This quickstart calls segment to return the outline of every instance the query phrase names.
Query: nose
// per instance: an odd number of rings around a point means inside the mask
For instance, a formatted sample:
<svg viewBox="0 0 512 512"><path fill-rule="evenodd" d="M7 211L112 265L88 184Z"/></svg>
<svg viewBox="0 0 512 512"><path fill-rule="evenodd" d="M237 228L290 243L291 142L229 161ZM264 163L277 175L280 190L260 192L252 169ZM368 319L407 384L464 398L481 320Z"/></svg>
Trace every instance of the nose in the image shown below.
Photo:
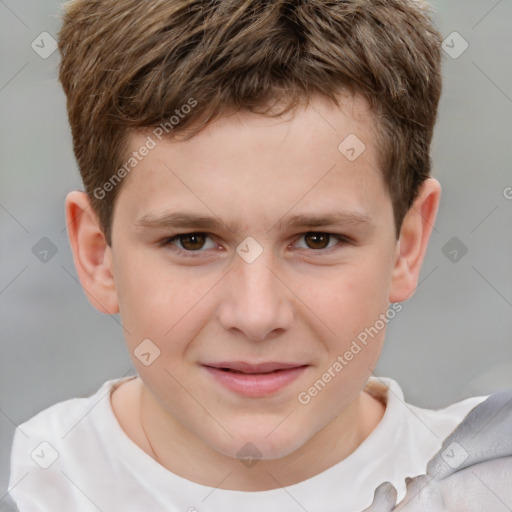
<svg viewBox="0 0 512 512"><path fill-rule="evenodd" d="M267 248L250 264L237 254L232 268L224 281L225 290L219 312L219 318L222 325L226 330L241 333L248 339L255 341L261 341L280 334L289 328L293 319L293 294L287 286L276 265L271 250Z"/></svg>

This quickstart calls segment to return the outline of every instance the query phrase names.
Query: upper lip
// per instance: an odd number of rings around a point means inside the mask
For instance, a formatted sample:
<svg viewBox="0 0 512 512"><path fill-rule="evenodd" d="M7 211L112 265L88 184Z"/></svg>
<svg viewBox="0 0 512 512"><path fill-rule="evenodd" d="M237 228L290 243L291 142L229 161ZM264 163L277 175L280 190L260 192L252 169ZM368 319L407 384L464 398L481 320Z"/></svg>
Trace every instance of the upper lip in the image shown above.
<svg viewBox="0 0 512 512"><path fill-rule="evenodd" d="M222 369L222 368L234 370L246 373L263 373L286 369L294 368L303 366L307 366L305 364L274 362L250 363L241 361L222 362L203 364L205 366Z"/></svg>

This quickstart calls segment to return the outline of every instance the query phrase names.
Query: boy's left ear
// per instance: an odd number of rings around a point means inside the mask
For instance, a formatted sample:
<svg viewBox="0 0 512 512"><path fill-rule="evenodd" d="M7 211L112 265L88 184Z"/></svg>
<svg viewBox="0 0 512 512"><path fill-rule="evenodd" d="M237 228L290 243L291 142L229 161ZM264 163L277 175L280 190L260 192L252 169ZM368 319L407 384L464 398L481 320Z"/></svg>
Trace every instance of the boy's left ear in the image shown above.
<svg viewBox="0 0 512 512"><path fill-rule="evenodd" d="M405 216L403 221L397 246L397 253L392 273L389 302L401 302L408 299L413 295L416 288L422 264L429 240L436 219L441 193L441 185L436 179L430 177L422 183L418 194L413 204Z"/></svg>

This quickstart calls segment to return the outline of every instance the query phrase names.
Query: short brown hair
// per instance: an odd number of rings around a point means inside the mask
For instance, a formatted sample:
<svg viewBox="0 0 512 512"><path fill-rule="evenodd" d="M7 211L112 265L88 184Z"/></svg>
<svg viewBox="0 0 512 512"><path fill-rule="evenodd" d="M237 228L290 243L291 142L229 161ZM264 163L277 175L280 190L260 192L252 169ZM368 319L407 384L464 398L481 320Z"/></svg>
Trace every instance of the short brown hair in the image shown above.
<svg viewBox="0 0 512 512"><path fill-rule="evenodd" d="M65 91L75 154L86 190L109 244L114 201L122 185L110 187L104 199L93 192L106 183L126 161L129 136L137 130L163 125L193 97L195 105L165 136L188 139L226 112L243 110L274 116L284 114L316 93L328 98L338 107L336 95L344 91L363 94L375 116L380 159L379 164L393 205L397 237L404 216L411 206L421 184L430 174L430 147L441 90L441 38L430 17L430 4L416 0L73 0L65 4L59 43L61 58L59 78ZM285 106L280 111L269 114L270 106L279 102Z"/></svg>

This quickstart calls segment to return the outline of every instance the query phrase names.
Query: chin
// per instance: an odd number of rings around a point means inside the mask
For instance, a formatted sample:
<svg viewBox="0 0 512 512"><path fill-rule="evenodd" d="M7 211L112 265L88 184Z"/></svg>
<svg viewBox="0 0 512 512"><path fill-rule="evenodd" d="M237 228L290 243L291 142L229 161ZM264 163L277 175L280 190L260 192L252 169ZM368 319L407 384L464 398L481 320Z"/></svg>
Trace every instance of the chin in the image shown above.
<svg viewBox="0 0 512 512"><path fill-rule="evenodd" d="M233 438L219 440L207 443L213 448L224 455L234 458L243 459L249 458L265 460L270 460L282 458L299 449L307 440L308 436L303 432L292 431L283 427L279 433L275 426L271 428L250 429L242 430L239 426L236 431L242 434L240 435L233 434Z"/></svg>

